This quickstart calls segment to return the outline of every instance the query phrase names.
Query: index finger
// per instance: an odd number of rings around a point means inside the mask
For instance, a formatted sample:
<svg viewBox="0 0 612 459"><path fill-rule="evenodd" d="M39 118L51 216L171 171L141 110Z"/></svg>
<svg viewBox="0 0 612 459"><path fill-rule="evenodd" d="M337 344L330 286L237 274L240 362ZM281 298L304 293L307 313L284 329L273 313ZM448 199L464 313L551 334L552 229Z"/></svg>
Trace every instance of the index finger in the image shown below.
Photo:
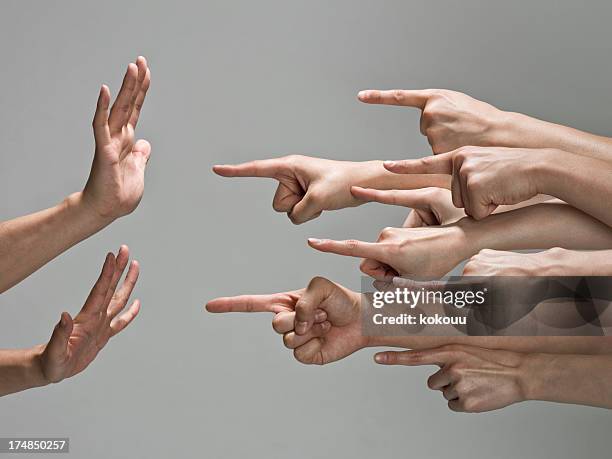
<svg viewBox="0 0 612 459"><path fill-rule="evenodd" d="M257 177L276 178L283 169L284 164L281 158L273 158L275 159L256 160L235 165L217 165L213 166L213 171L219 175L226 177Z"/></svg>
<svg viewBox="0 0 612 459"><path fill-rule="evenodd" d="M434 365L443 366L450 362L455 360L455 355L452 351L440 349L429 349L426 350L392 351L377 353L374 357L376 363L388 365L402 365L411 366Z"/></svg>
<svg viewBox="0 0 612 459"><path fill-rule="evenodd" d="M415 107L416 108L423 109L432 94L432 90L428 89L420 90L406 90L395 89L391 90L368 90L360 91L358 95L359 100L365 103Z"/></svg>
<svg viewBox="0 0 612 459"><path fill-rule="evenodd" d="M373 243L354 240L344 240L340 241L325 239L319 239L309 238L308 243L312 248L324 252L328 252L348 256L363 258L372 258L384 261L386 257L381 243Z"/></svg>
<svg viewBox="0 0 612 459"><path fill-rule="evenodd" d="M385 161L383 164L386 169L393 173L406 174L444 174L448 175L452 174L453 168L453 152L449 152L433 156L429 156L418 159L411 160L389 161Z"/></svg>
<svg viewBox="0 0 612 459"><path fill-rule="evenodd" d="M206 305L206 311L214 313L221 313L238 312L242 313L263 312L267 312L278 313L286 311L293 311L297 296L296 292L281 293L265 295L243 295L231 297L222 297L211 300Z"/></svg>

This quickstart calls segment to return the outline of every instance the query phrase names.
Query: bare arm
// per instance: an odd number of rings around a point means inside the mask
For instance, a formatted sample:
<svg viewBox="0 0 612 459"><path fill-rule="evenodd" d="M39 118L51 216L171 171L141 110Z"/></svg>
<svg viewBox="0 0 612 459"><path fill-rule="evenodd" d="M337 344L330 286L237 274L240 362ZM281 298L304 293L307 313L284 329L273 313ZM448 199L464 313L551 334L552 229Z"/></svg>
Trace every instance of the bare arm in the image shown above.
<svg viewBox="0 0 612 459"><path fill-rule="evenodd" d="M134 132L150 82L150 73L145 58L139 57L135 63L129 64L121 88L109 114L110 92L106 85L101 87L93 123L93 128L96 147L90 176L83 191L71 195L58 205L33 214L0 223L0 293L10 288L74 245L99 231L116 219L133 211L141 200L144 189L144 172L152 148L146 140L135 141Z"/></svg>

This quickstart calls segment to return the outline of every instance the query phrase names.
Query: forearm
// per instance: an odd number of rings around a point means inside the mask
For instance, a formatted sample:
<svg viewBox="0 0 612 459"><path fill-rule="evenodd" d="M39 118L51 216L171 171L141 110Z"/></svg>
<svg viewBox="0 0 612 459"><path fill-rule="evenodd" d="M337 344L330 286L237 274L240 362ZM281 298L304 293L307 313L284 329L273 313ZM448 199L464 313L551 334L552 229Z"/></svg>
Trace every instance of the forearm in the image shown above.
<svg viewBox="0 0 612 459"><path fill-rule="evenodd" d="M0 293L8 289L25 278L51 260L69 248L100 230L111 222L102 219L94 212L90 211L83 201L81 193L73 193L61 203L48 209L29 215L0 223Z"/></svg>
<svg viewBox="0 0 612 459"><path fill-rule="evenodd" d="M612 250L597 250L581 251L561 249L558 248L553 250L548 250L532 254L526 255L537 259L539 265L545 267L540 275L559 276L612 276Z"/></svg>
<svg viewBox="0 0 612 459"><path fill-rule="evenodd" d="M533 118L519 113L507 112L503 119L504 127L497 130L497 137L494 145L521 148L551 148L574 152L577 154L612 162L612 138L596 135L565 126Z"/></svg>
<svg viewBox="0 0 612 459"><path fill-rule="evenodd" d="M517 336L408 336L384 336L368 337L368 347L395 347L409 349L427 349L452 344L462 344L491 349L495 349L529 353L578 354L600 355L612 354L612 337L546 336L521 337Z"/></svg>
<svg viewBox="0 0 612 459"><path fill-rule="evenodd" d="M460 220L457 224L463 227L466 239L464 260L486 248L497 250L514 250L547 249L555 247L577 250L599 250L612 248L612 231L608 226L573 207L562 203L542 203L498 214L492 215L485 219L477 222L467 218Z"/></svg>
<svg viewBox="0 0 612 459"><path fill-rule="evenodd" d="M42 348L38 346L31 349L17 350L0 350L0 396L2 396L32 388L43 386L47 384L40 365L39 358Z"/></svg>
<svg viewBox="0 0 612 459"><path fill-rule="evenodd" d="M535 163L534 177L539 192L554 196L594 217L612 227L612 208L609 204L612 193L612 164L598 159L586 158L575 154L562 151L553 150L541 152L541 156Z"/></svg>
<svg viewBox="0 0 612 459"><path fill-rule="evenodd" d="M525 399L530 400L538 400L612 408L612 355L567 355L533 354L528 356L522 370L520 379Z"/></svg>

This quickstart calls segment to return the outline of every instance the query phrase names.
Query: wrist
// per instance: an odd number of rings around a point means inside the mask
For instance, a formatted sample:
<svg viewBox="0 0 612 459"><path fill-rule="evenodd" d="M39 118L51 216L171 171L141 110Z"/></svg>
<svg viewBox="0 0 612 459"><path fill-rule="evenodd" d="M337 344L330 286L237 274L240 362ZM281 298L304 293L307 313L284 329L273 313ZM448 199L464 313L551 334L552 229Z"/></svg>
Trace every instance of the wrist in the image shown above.
<svg viewBox="0 0 612 459"><path fill-rule="evenodd" d="M529 123L530 118L516 112L511 112L500 110L498 112L499 116L495 117L491 120L491 127L489 130L489 134L487 137L487 145L492 146L519 147L517 140L521 138L521 130L526 123Z"/></svg>
<svg viewBox="0 0 612 459"><path fill-rule="evenodd" d="M567 157L567 153L561 150L555 149L540 149L534 151L533 159L530 163L526 172L538 194L554 196L559 198L559 189L563 187L564 177L564 169L568 168Z"/></svg>
<svg viewBox="0 0 612 459"><path fill-rule="evenodd" d="M94 228L97 231L107 226L115 220L115 217L101 215L96 209L94 205L84 191L73 193L66 198L64 200L61 205L69 215L75 216L78 220L82 221L85 226Z"/></svg>
<svg viewBox="0 0 612 459"><path fill-rule="evenodd" d="M23 369L24 379L27 383L28 388L41 387L50 384L44 374L41 358L45 347L44 345L39 345L32 348L24 350L23 363Z"/></svg>
<svg viewBox="0 0 612 459"><path fill-rule="evenodd" d="M546 383L543 379L543 374L542 369L546 364L546 360L544 354L532 353L522 354L522 361L517 368L517 383L519 388L518 401L540 400Z"/></svg>
<svg viewBox="0 0 612 459"><path fill-rule="evenodd" d="M453 240L456 242L450 246L453 253L458 254L461 262L477 254L481 250L485 248L495 248L493 241L486 241L485 238L488 233L486 229L490 224L490 219L495 217L491 216L489 218L478 222L470 217L464 217L447 227L453 228L454 234Z"/></svg>

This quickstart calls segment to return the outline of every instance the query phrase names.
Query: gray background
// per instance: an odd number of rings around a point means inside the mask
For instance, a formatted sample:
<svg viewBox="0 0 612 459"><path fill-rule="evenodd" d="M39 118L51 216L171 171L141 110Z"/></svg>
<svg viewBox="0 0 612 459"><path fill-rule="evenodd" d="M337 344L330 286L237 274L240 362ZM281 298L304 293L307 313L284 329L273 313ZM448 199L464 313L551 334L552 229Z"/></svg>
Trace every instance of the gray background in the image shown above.
<svg viewBox="0 0 612 459"><path fill-rule="evenodd" d="M99 85L106 81L115 96L126 64L140 53L149 58L154 80L137 133L153 143L145 198L136 212L66 253L1 297L0 347L26 347L46 340L62 309L77 313L107 252L127 242L144 269L135 294L144 301L140 318L113 341L86 372L60 384L0 399L0 436L70 436L73 457L295 457L500 457L608 457L611 416L606 410L538 403L523 404L489 414L465 415L450 413L439 394L427 390L424 381L433 368L380 368L373 365L371 349L324 368L300 366L269 327L271 316L211 316L201 309L214 296L253 292L262 293L302 287L313 275L323 275L357 290L359 284L358 261L314 252L304 244L307 236L374 239L381 227L402 224L404 210L373 205L332 213L297 228L270 208L274 182L254 179L221 179L209 172L212 164L297 153L356 160L413 157L429 154L427 142L418 134L418 111L358 104L355 92L366 87L443 87L461 90L499 106L610 135L611 3L563 1L500 2L452 1L165 2L164 6L145 1L65 2L3 1L0 12L0 58L2 62L0 101L0 218L7 219L55 204L85 183L92 155L91 119Z"/></svg>

